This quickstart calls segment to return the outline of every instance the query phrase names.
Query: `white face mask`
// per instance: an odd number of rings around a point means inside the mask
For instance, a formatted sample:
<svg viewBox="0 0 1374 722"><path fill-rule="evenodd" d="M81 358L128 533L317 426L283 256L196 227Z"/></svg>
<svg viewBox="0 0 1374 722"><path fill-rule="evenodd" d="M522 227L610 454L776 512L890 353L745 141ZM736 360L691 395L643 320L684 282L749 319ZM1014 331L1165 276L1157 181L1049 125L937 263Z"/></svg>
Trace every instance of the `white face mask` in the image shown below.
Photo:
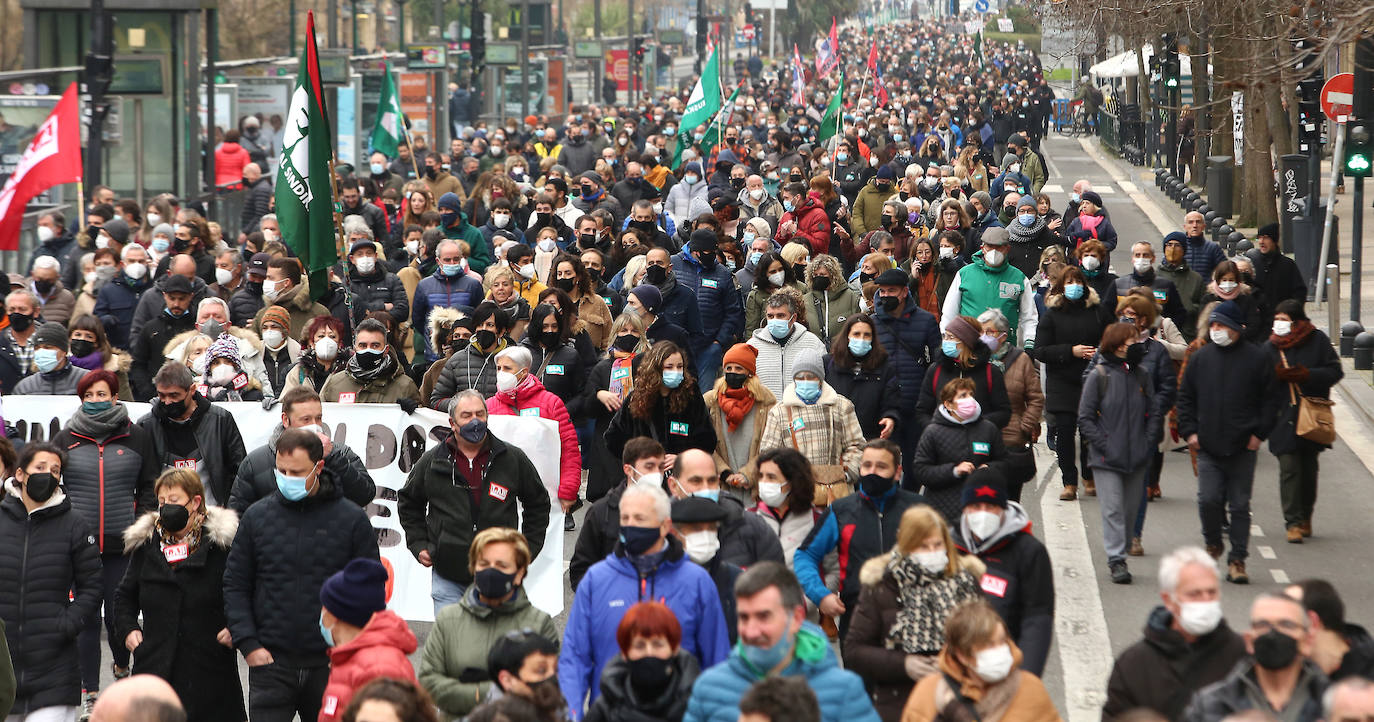
<svg viewBox="0 0 1374 722"><path fill-rule="evenodd" d="M538 250L546 253L550 253L556 250L556 244L554 240L550 239L545 239L538 242L537 246ZM532 263L531 265L526 267L532 267Z"/></svg>
<svg viewBox="0 0 1374 722"><path fill-rule="evenodd" d="M45 226L38 226L36 231L37 237L40 243L48 241L55 237L55 233L52 228Z"/></svg>
<svg viewBox="0 0 1374 722"><path fill-rule="evenodd" d="M265 229L261 231L264 238L264 242L269 243L278 240L278 234L273 230L269 229Z"/></svg>
<svg viewBox="0 0 1374 722"><path fill-rule="evenodd" d="M939 249L939 257L943 259L948 259L954 257L954 248L947 246L941 246Z"/></svg>
<svg viewBox="0 0 1374 722"><path fill-rule="evenodd" d="M651 472L640 475L636 478L634 483L648 487L662 488L663 475L659 472Z"/></svg>
<svg viewBox="0 0 1374 722"><path fill-rule="evenodd" d="M771 273L767 276L769 283L777 287L781 287L785 280L785 271L778 271L780 272Z"/></svg>
<svg viewBox="0 0 1374 722"><path fill-rule="evenodd" d="M376 269L376 258L369 256L362 256L355 259L354 263L359 273L364 274L370 274Z"/></svg>
<svg viewBox="0 0 1374 722"><path fill-rule="evenodd" d="M101 249L108 248L110 241L110 237L104 234L100 234L97 238L95 242L97 249Z"/></svg>
<svg viewBox="0 0 1374 722"><path fill-rule="evenodd" d="M947 552L943 550L931 552L915 552L910 555L913 560L927 573L933 575L938 575L945 571L949 560Z"/></svg>
<svg viewBox="0 0 1374 722"><path fill-rule="evenodd" d="M1086 256L1081 259L1081 264L1084 269L1090 271L1096 271L1100 266L1100 260L1095 256Z"/></svg>
<svg viewBox="0 0 1374 722"><path fill-rule="evenodd" d="M339 346L336 341L332 338L326 336L319 339L314 343L313 347L317 358L326 361L330 361L336 358Z"/></svg>
<svg viewBox="0 0 1374 722"><path fill-rule="evenodd" d="M975 656L975 672L983 680L990 683L995 683L1004 680L1010 673L1014 664L1014 657L1008 644L1003 644L977 652Z"/></svg>
<svg viewBox="0 0 1374 722"><path fill-rule="evenodd" d="M1227 329L1221 328L1214 328L1209 331L1209 337L1212 342L1223 347L1230 346L1233 340Z"/></svg>
<svg viewBox="0 0 1374 722"><path fill-rule="evenodd" d="M509 391L515 388L518 382L517 376L503 371L498 371L496 380L497 384L497 390L501 392Z"/></svg>
<svg viewBox="0 0 1374 722"><path fill-rule="evenodd" d="M1218 283L1218 287L1222 292L1227 293L1233 292L1237 289L1238 283L1234 281L1223 281Z"/></svg>
<svg viewBox="0 0 1374 722"><path fill-rule="evenodd" d="M278 329L268 329L263 331L262 335L262 339L267 348L273 350L277 350L284 344L285 339L283 332Z"/></svg>
<svg viewBox="0 0 1374 722"><path fill-rule="evenodd" d="M1216 629L1223 617L1223 610L1219 600L1199 602L1180 602L1179 626L1190 635L1199 636L1207 634Z"/></svg>
<svg viewBox="0 0 1374 722"><path fill-rule="evenodd" d="M206 366L207 358L202 352L202 355L193 360L191 366L191 370L198 376L204 376L206 372Z"/></svg>
<svg viewBox="0 0 1374 722"><path fill-rule="evenodd" d="M519 268L519 275L525 279L530 280L534 278L536 273L536 270L533 263L527 263Z"/></svg>
<svg viewBox="0 0 1374 722"><path fill-rule="evenodd" d="M771 508L776 508L781 506L787 500L787 495L784 489L784 484L776 482L759 482L758 487L758 492L760 500L766 505Z"/></svg>
<svg viewBox="0 0 1374 722"><path fill-rule="evenodd" d="M1273 334L1279 336L1288 336L1292 329L1292 321L1286 320L1275 320L1273 324Z"/></svg>
<svg viewBox="0 0 1374 722"><path fill-rule="evenodd" d="M720 547L719 537L716 531L700 531L688 534L683 537L684 549L690 559L699 564L705 564L715 557Z"/></svg>
<svg viewBox="0 0 1374 722"><path fill-rule="evenodd" d="M997 250L986 250L983 256L985 262L990 266L1000 266L1004 260L1004 253Z"/></svg>
<svg viewBox="0 0 1374 722"><path fill-rule="evenodd" d="M97 275L95 271L91 271L83 274L84 281L88 286L93 284L97 279Z"/></svg>
<svg viewBox="0 0 1374 722"><path fill-rule="evenodd" d="M231 269L217 268L215 272L215 275L217 283L222 286L227 286L233 281L233 273Z"/></svg>
<svg viewBox="0 0 1374 722"><path fill-rule="evenodd" d="M749 190L750 197L755 201L760 201L766 196L764 189L760 188Z"/></svg>
<svg viewBox="0 0 1374 722"><path fill-rule="evenodd" d="M149 226L156 226L162 223L162 218L160 214L151 212L146 215L146 221Z"/></svg>
<svg viewBox="0 0 1374 722"><path fill-rule="evenodd" d="M264 298L270 301L275 301L279 294L278 286L282 283L280 281L264 280L263 285L263 294Z"/></svg>
<svg viewBox="0 0 1374 722"><path fill-rule="evenodd" d="M1144 274L1149 272L1153 266L1153 260L1146 258L1135 258L1133 261L1133 267L1137 274Z"/></svg>
<svg viewBox="0 0 1374 722"><path fill-rule="evenodd" d="M124 272L130 279L138 280L144 277L147 273L148 269L146 265L140 262L131 262L124 267Z"/></svg>
<svg viewBox="0 0 1374 722"><path fill-rule="evenodd" d="M419 246L419 241L407 241L405 244L405 249L409 255L414 256L418 254Z"/></svg>
<svg viewBox="0 0 1374 722"><path fill-rule="evenodd" d="M968 513L965 518L969 531L980 540L987 540L1001 527L1002 519L999 514L983 510Z"/></svg>
<svg viewBox="0 0 1374 722"><path fill-rule="evenodd" d="M501 213L501 214L492 214L492 222L495 227L500 228L505 228L509 224L510 218L510 214Z"/></svg>
<svg viewBox="0 0 1374 722"><path fill-rule="evenodd" d="M233 367L229 365L222 364L213 368L210 374L210 378L213 383L220 384L227 384L238 374Z"/></svg>
<svg viewBox="0 0 1374 722"><path fill-rule="evenodd" d="M323 429L319 424L309 424L297 428L310 431L319 434L325 433Z"/></svg>

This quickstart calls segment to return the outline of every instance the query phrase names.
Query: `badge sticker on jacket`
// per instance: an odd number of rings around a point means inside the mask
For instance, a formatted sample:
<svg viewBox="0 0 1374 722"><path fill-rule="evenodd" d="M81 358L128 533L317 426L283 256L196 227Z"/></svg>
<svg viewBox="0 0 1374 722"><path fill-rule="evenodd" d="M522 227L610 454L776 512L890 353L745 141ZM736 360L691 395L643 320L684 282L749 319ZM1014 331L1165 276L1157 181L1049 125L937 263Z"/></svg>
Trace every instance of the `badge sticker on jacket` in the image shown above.
<svg viewBox="0 0 1374 722"><path fill-rule="evenodd" d="M983 591L988 594L1000 598L1005 597L1009 581L985 572L980 579L980 585Z"/></svg>
<svg viewBox="0 0 1374 722"><path fill-rule="evenodd" d="M1163 305L1167 299L1167 290L1156 289L1152 291L1154 298L1159 305Z"/></svg>
<svg viewBox="0 0 1374 722"><path fill-rule="evenodd" d="M717 281L713 279L701 279L702 287L708 288L717 289L719 286Z"/></svg>
<svg viewBox="0 0 1374 722"><path fill-rule="evenodd" d="M999 297L1005 299L1016 299L1020 297L1024 287L1020 283L1001 282L999 285Z"/></svg>
<svg viewBox="0 0 1374 722"><path fill-rule="evenodd" d="M617 368L613 368L611 372L611 379L620 379L629 377L630 373L629 367L621 367Z"/></svg>
<svg viewBox="0 0 1374 722"><path fill-rule="evenodd" d="M169 545L163 548L164 557L168 563L175 563L184 560L188 557L188 543L177 544Z"/></svg>
<svg viewBox="0 0 1374 722"><path fill-rule="evenodd" d="M546 367L546 373L552 375L565 375L565 367L561 364L551 364Z"/></svg>
<svg viewBox="0 0 1374 722"><path fill-rule="evenodd" d="M494 482L490 484L488 495L499 501L505 501L509 493L508 488Z"/></svg>
<svg viewBox="0 0 1374 722"><path fill-rule="evenodd" d="M687 422L675 421L670 421L669 428L670 434L684 436L689 435L689 425Z"/></svg>
<svg viewBox="0 0 1374 722"><path fill-rule="evenodd" d="M519 409L519 416L524 417L532 417L536 418L540 417L540 409L537 407L531 407L527 408Z"/></svg>
<svg viewBox="0 0 1374 722"><path fill-rule="evenodd" d="M340 392L338 400L339 403L351 404L356 403L356 392Z"/></svg>
<svg viewBox="0 0 1374 722"><path fill-rule="evenodd" d="M972 442L972 450L975 455L990 455L990 444L987 442L976 442Z"/></svg>
<svg viewBox="0 0 1374 722"><path fill-rule="evenodd" d="M797 417L792 420L791 425L792 431L799 431L805 429L805 422L802 417Z"/></svg>

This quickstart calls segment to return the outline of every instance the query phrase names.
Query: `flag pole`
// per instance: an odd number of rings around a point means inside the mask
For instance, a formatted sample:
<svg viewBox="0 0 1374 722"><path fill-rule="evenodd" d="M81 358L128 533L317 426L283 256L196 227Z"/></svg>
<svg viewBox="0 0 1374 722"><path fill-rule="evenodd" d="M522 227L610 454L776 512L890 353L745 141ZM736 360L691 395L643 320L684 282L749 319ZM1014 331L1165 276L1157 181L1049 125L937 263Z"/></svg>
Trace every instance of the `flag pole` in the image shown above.
<svg viewBox="0 0 1374 722"><path fill-rule="evenodd" d="M76 205L76 217L77 223L76 227L78 231L86 228L86 202L84 194L84 185L83 181L84 175L84 164L83 166L83 175L76 180L77 200Z"/></svg>
<svg viewBox="0 0 1374 722"><path fill-rule="evenodd" d="M418 165L414 148L409 129L410 125L408 119L402 110L400 121L411 156L412 166L416 180L423 180L418 170ZM389 61L386 65L386 71L392 83L393 91L399 100L399 85L396 80L392 75Z"/></svg>

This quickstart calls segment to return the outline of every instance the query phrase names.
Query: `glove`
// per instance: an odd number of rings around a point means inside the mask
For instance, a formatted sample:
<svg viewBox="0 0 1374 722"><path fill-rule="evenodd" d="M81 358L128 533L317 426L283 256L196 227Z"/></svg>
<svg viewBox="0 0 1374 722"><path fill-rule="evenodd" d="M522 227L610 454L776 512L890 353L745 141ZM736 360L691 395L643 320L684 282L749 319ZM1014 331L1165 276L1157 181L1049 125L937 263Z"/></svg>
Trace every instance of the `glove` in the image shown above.
<svg viewBox="0 0 1374 722"><path fill-rule="evenodd" d="M1310 371L1304 366L1293 366L1285 367L1280 365L1275 368L1276 375L1279 380L1286 383L1303 383L1309 379Z"/></svg>
<svg viewBox="0 0 1374 722"><path fill-rule="evenodd" d="M272 396L266 396L261 403L264 411L271 410L273 406L277 403L278 399Z"/></svg>
<svg viewBox="0 0 1374 722"><path fill-rule="evenodd" d="M409 398L402 398L397 400L397 403L406 414L413 414L419 406L418 402Z"/></svg>

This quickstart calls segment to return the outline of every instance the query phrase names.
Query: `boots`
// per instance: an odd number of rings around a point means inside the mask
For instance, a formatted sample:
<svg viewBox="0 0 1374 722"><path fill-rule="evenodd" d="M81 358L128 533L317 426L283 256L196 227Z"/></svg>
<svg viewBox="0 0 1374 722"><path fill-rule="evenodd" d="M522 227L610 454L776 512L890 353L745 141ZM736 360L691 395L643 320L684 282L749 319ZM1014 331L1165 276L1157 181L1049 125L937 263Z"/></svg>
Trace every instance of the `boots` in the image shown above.
<svg viewBox="0 0 1374 722"><path fill-rule="evenodd" d="M1077 498L1077 485L1069 484L1064 486L1063 490L1059 498L1062 501L1075 501Z"/></svg>
<svg viewBox="0 0 1374 722"><path fill-rule="evenodd" d="M1084 492L1086 496L1096 497L1095 482L1091 479L1083 479Z"/></svg>
<svg viewBox="0 0 1374 722"><path fill-rule="evenodd" d="M1303 540L1303 535L1299 525L1291 526L1286 528L1286 540L1288 543L1301 544Z"/></svg>

